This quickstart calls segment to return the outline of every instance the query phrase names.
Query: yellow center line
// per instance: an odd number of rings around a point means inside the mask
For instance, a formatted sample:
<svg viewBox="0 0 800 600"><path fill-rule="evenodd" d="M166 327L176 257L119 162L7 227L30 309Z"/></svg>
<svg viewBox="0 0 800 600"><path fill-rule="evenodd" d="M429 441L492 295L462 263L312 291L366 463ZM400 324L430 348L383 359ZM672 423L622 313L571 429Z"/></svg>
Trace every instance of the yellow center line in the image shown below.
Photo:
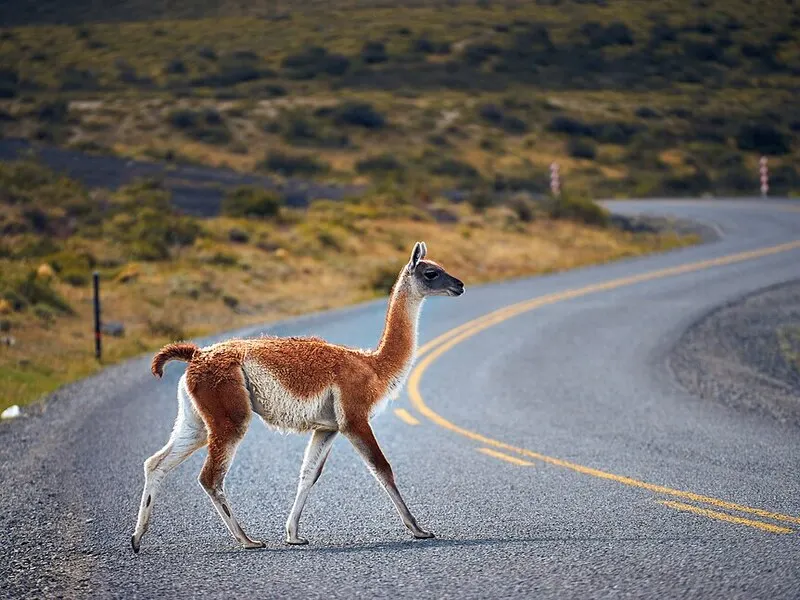
<svg viewBox="0 0 800 600"><path fill-rule="evenodd" d="M426 405L420 392L420 384L422 376L435 360L457 345L480 332L515 316L544 306L567 300L638 283L751 260L800 248L800 239L788 243L658 270L543 296L511 305L470 321L443 334L421 347L418 353L422 358L413 369L408 380L408 394L412 405L421 414L438 426L488 446L514 452L556 466L572 470L580 473L661 494L712 505L721 508L752 514L771 519L800 524L800 518L742 505L711 497L649 483L631 478L610 473L514 446L459 426L441 416Z"/></svg>
<svg viewBox="0 0 800 600"><path fill-rule="evenodd" d="M794 533L792 529L763 522L734 516L729 514L694 506L680 502L661 500L658 503L680 511L691 512L703 516L715 519L756 528L773 533Z"/></svg>
<svg viewBox="0 0 800 600"><path fill-rule="evenodd" d="M489 456L500 459L519 466L533 466L533 463L493 450L489 448L478 448L478 451Z"/></svg>
<svg viewBox="0 0 800 600"><path fill-rule="evenodd" d="M396 416L405 422L410 425L415 426L420 424L419 420L410 413L405 409L401 408L396 408L394 412Z"/></svg>

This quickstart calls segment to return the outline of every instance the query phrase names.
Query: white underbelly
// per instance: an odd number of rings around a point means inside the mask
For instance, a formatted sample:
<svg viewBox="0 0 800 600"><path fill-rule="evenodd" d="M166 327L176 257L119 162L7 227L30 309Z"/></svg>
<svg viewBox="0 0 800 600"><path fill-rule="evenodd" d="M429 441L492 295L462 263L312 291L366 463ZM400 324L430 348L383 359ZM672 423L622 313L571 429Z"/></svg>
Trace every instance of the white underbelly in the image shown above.
<svg viewBox="0 0 800 600"><path fill-rule="evenodd" d="M336 386L327 387L314 397L300 397L290 392L266 369L250 362L244 362L243 367L251 394L253 410L270 426L285 432L301 432L318 428L339 429L340 398L341 394Z"/></svg>

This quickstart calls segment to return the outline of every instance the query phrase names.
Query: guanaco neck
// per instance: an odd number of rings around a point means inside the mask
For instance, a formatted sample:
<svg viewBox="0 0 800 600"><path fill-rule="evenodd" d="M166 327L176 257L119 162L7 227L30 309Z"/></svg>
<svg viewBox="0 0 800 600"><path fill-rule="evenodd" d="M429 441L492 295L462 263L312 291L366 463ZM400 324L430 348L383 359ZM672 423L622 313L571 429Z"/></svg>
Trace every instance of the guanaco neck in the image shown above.
<svg viewBox="0 0 800 600"><path fill-rule="evenodd" d="M410 366L415 356L417 341L418 321L423 299L412 292L410 282L402 273L392 291L388 306L384 330L377 348L373 354L376 364L376 369L381 377L390 384L403 377Z"/></svg>

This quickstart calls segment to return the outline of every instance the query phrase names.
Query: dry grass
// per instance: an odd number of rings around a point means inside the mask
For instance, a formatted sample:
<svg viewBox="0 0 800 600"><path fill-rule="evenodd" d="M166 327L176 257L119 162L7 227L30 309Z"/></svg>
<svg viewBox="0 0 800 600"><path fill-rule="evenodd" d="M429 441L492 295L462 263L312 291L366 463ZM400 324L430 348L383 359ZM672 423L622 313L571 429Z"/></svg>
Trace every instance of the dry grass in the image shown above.
<svg viewBox="0 0 800 600"><path fill-rule="evenodd" d="M380 295L375 286L375 272L402 265L413 242L426 239L432 255L469 284L564 270L692 243L696 240L672 235L636 236L611 229L593 228L566 221L538 220L528 225L513 220L507 209L493 209L483 216L471 215L467 207L459 207L459 223L444 224L406 219L366 218L348 223L348 231L332 223L323 209L312 211L307 221L292 227L221 218L203 223L212 237L201 239L168 262L129 264L119 271L135 275L124 284L119 277L106 276L102 284L105 320L125 323L125 337L104 337L104 364L98 364L93 357L91 289L56 282L55 287L69 302L77 314L48 322L24 312L1 316L9 322L16 345L0 347L0 407L31 402L63 384L88 375L113 362L143 353L177 337L191 337L300 314L347 305ZM224 237L233 225L250 233L249 244L230 244Z"/></svg>

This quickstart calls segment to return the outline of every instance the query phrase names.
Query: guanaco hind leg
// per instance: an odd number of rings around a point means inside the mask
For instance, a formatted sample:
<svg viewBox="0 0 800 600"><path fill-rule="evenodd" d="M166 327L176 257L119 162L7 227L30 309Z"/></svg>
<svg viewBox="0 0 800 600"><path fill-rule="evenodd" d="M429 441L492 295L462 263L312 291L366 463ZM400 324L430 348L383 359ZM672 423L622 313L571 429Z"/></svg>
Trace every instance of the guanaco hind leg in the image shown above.
<svg viewBox="0 0 800 600"><path fill-rule="evenodd" d="M314 430L306 448L301 468L296 497L286 524L286 543L297 545L308 544L307 540L298 536L299 520L306 501L311 489L320 476L326 460L330 453L337 431Z"/></svg>
<svg viewBox="0 0 800 600"><path fill-rule="evenodd" d="M136 528L131 540L134 552L139 552L141 539L149 527L154 501L164 479L168 473L183 462L195 451L207 443L207 434L205 425L192 406L185 385L185 379L181 378L178 389L179 410L173 430L169 440L163 448L144 462L145 482L139 509Z"/></svg>
<svg viewBox="0 0 800 600"><path fill-rule="evenodd" d="M211 384L198 385L193 392L197 406L209 432L208 455L199 477L199 481L231 534L247 549L264 547L264 543L248 537L236 519L224 491L224 479L235 455L236 450L246 431L251 417L251 405L248 391L245 387L242 374L238 370L237 377L232 376L221 382L215 381Z"/></svg>
<svg viewBox="0 0 800 600"><path fill-rule="evenodd" d="M415 538L425 539L435 537L433 533L426 531L421 528L408 508L395 484L394 477L391 467L379 446L369 423L365 422L349 426L343 433L351 443L389 496L406 527L411 531Z"/></svg>
<svg viewBox="0 0 800 600"><path fill-rule="evenodd" d="M263 542L249 538L235 518L224 491L224 478L233 460L235 452L241 437L223 439L213 439L209 444L208 456L200 475L199 480L226 526L235 539L241 543L243 547L249 549L265 547Z"/></svg>

